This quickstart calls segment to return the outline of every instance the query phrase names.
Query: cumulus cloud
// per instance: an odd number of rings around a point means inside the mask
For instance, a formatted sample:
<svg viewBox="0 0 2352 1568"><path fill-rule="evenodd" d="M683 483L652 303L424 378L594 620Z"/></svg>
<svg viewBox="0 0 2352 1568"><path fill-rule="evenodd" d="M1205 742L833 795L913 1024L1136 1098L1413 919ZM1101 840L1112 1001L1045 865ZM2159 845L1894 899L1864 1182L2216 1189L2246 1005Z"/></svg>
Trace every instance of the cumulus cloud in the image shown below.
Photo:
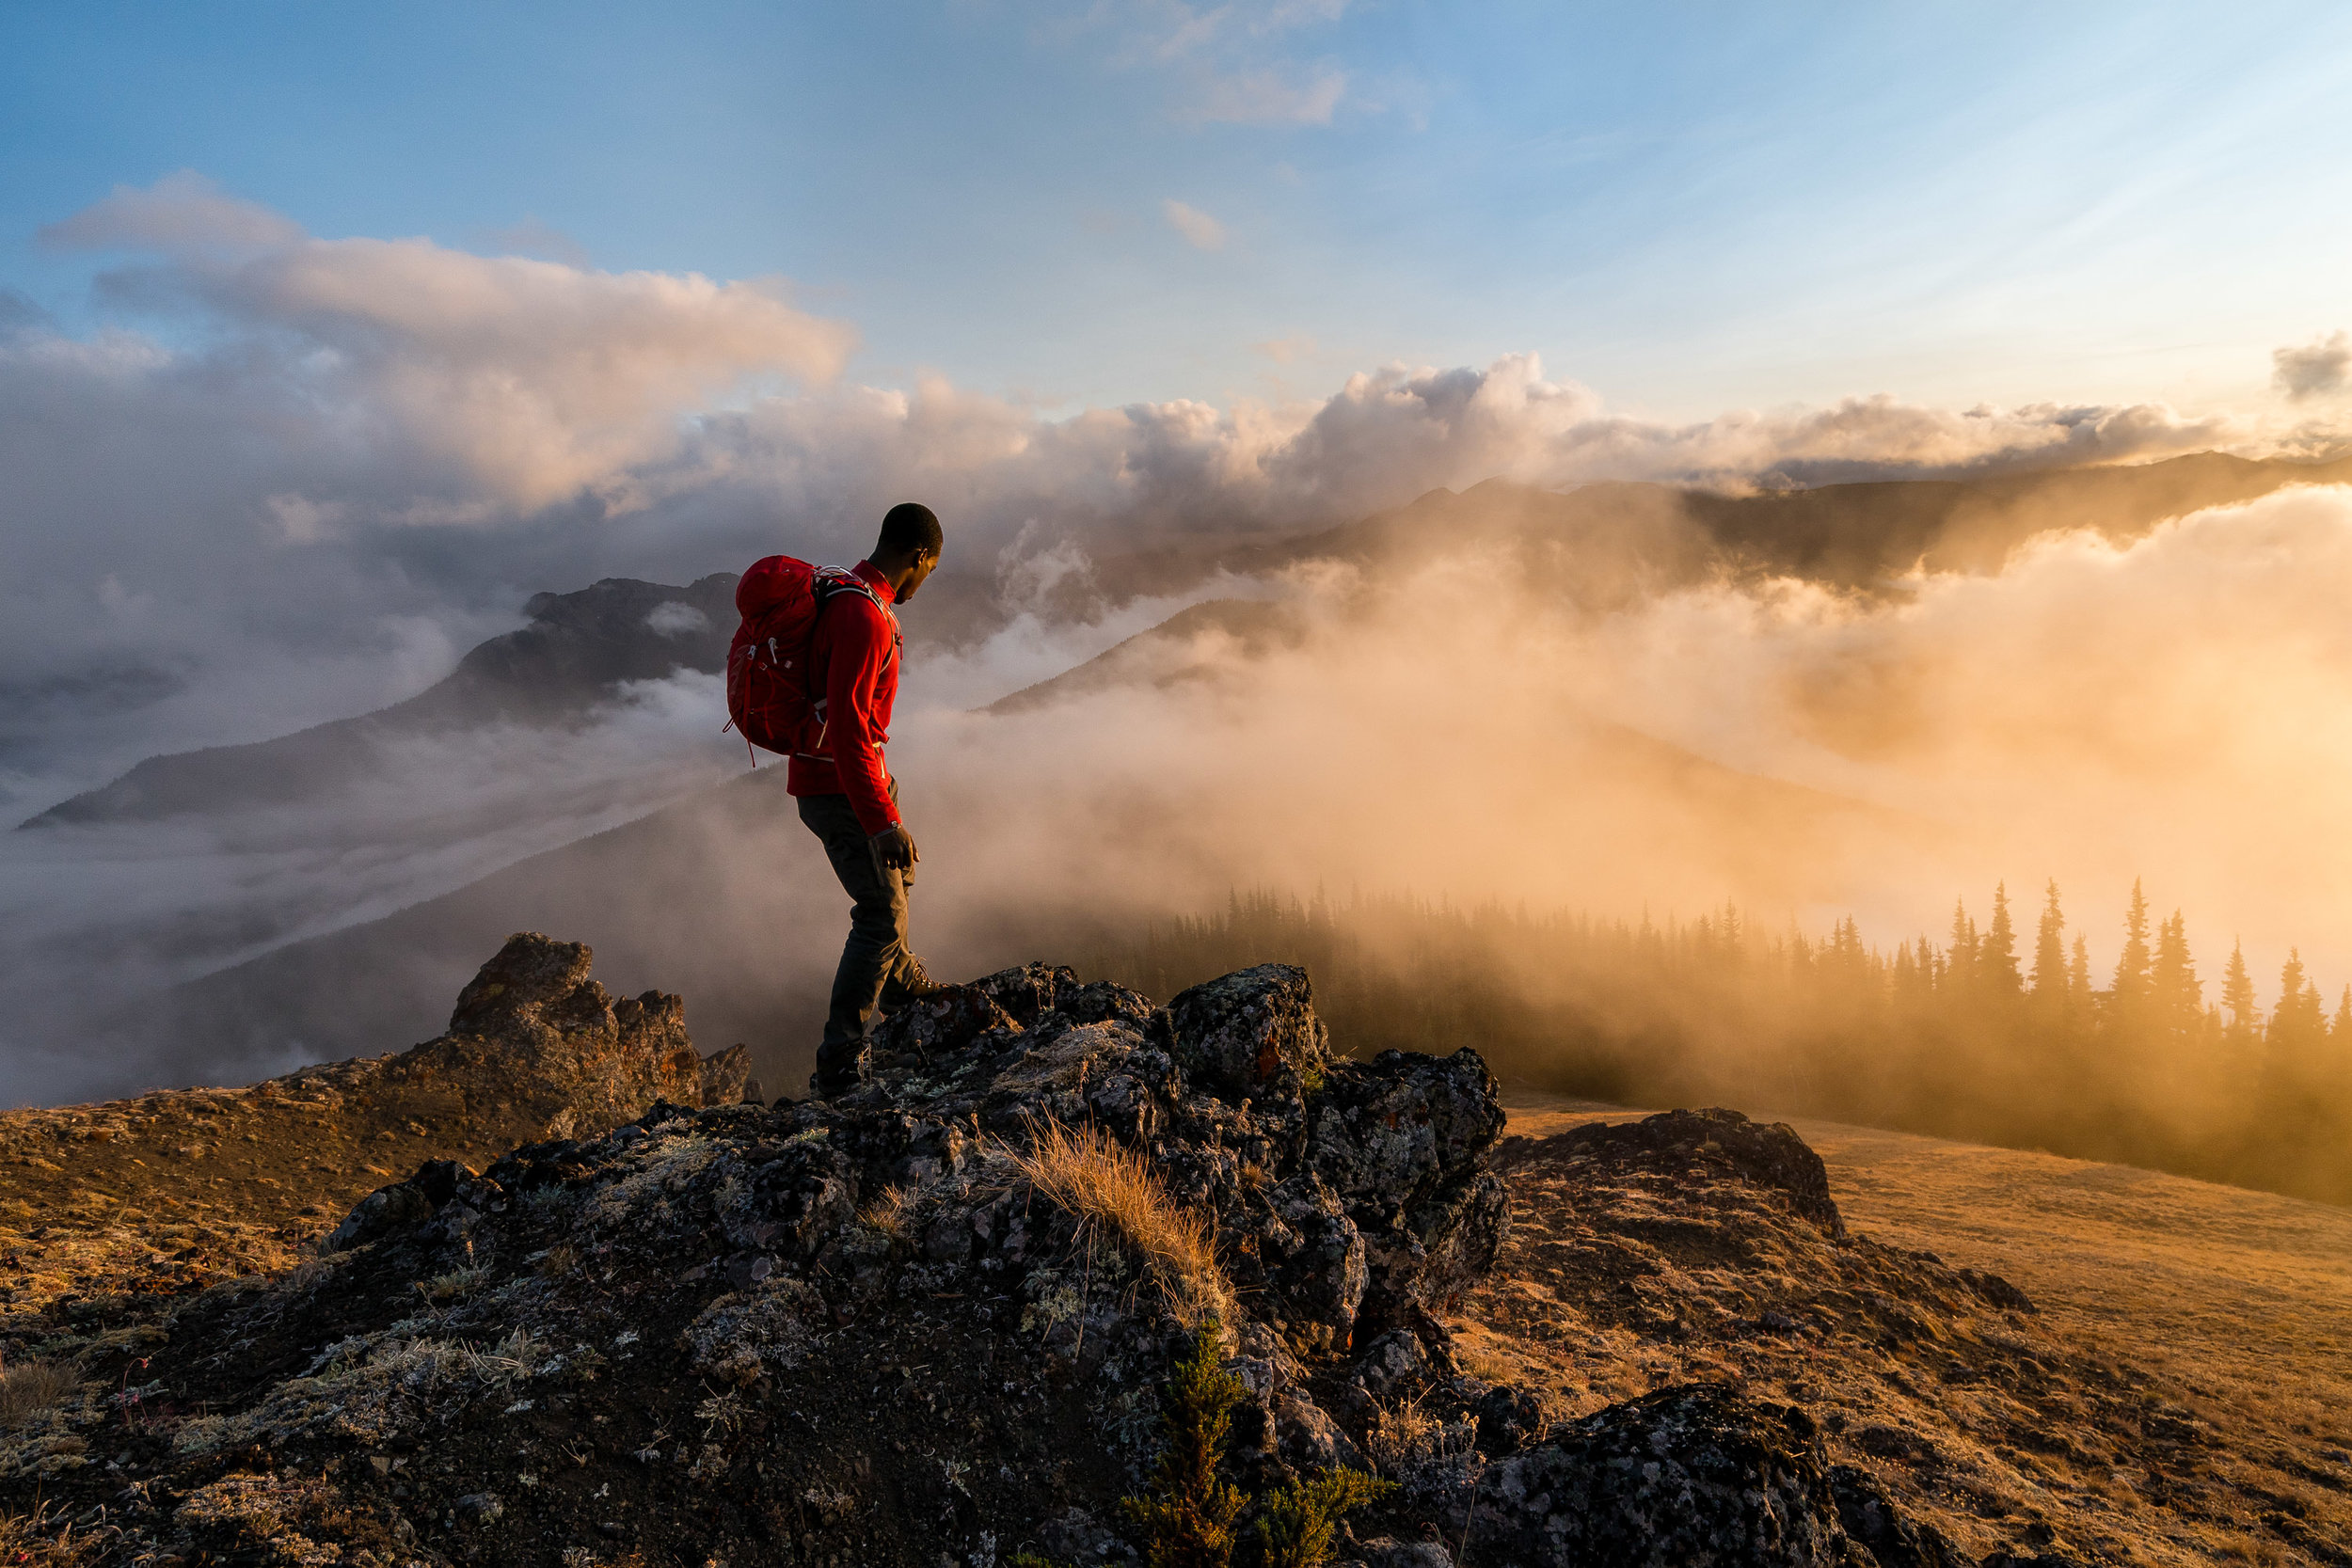
<svg viewBox="0 0 2352 1568"><path fill-rule="evenodd" d="M2341 331L2299 347L2282 347L2273 351L2274 385L2293 402L2343 390L2352 377L2352 338Z"/></svg>
<svg viewBox="0 0 2352 1568"><path fill-rule="evenodd" d="M336 435L393 445L460 470L495 499L525 509L548 504L657 455L674 440L675 418L759 376L830 381L855 343L849 326L796 310L774 285L641 272L610 274L520 257L482 258L421 240L313 239L287 220L183 175L144 191L125 190L43 232L53 245L135 247L163 253L163 263L105 274L101 292L121 306L167 309L189 304L253 334L242 349L274 356L273 372L298 382L315 403L346 417ZM478 515L460 505L419 515L463 521Z"/></svg>
<svg viewBox="0 0 2352 1568"><path fill-rule="evenodd" d="M482 237L489 249L560 262L585 270L593 263L588 251L572 236L545 223L534 215L528 215L515 224L485 231Z"/></svg>
<svg viewBox="0 0 2352 1568"><path fill-rule="evenodd" d="M1163 214L1167 220L1188 244L1199 249L1212 251L1222 249L1227 236L1223 224L1206 213L1173 198L1167 198L1162 203Z"/></svg>

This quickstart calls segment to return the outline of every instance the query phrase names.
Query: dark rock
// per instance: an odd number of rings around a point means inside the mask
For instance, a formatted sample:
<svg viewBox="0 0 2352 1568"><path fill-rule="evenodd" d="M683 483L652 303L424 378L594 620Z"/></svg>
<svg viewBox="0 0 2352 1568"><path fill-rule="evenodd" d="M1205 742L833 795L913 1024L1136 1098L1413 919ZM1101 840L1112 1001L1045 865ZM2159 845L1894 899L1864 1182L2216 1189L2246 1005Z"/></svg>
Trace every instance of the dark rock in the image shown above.
<svg viewBox="0 0 2352 1568"><path fill-rule="evenodd" d="M1371 1241L1372 1299L1366 1309L1376 1323L1393 1321L1406 1303L1426 1306L1446 1302L1487 1270L1508 1232L1508 1196L1483 1162L1504 1125L1495 1082L1476 1052L1465 1049L1442 1059L1388 1051L1368 1063L1334 1062L1312 1103L1309 1158L1315 1172L1340 1196Z"/></svg>
<svg viewBox="0 0 2352 1568"><path fill-rule="evenodd" d="M1178 994L1168 1008L1178 1061L1192 1083L1235 1103L1269 1092L1295 1098L1310 1087L1319 1087L1330 1062L1327 1030L1311 1007L1311 988L1306 972L1295 966L1268 963L1201 984Z"/></svg>
<svg viewBox="0 0 2352 1568"><path fill-rule="evenodd" d="M1467 1561L1489 1563L1711 1564L1725 1568L1860 1568L1868 1559L1855 1550L1844 1528L1816 1426L1792 1407L1751 1403L1723 1385L1673 1386L1607 1409L1555 1431L1545 1442L1487 1467L1453 1524L1467 1532Z"/></svg>
<svg viewBox="0 0 2352 1568"><path fill-rule="evenodd" d="M462 1186L471 1181L476 1174L470 1168L453 1161L435 1161L422 1164L406 1183L433 1209L437 1210L452 1201Z"/></svg>
<svg viewBox="0 0 2352 1568"><path fill-rule="evenodd" d="M933 994L906 1004L882 1021L870 1034L869 1044L874 1053L907 1053L923 1062L962 1051L992 1030L1016 1031L1020 1027L988 992L976 986L949 986Z"/></svg>
<svg viewBox="0 0 2352 1568"><path fill-rule="evenodd" d="M1368 1279L1365 1241L1336 1197L1313 1173L1301 1173L1275 1187L1269 1196L1273 1212L1261 1250L1276 1311L1320 1343L1344 1348L1350 1341Z"/></svg>
<svg viewBox="0 0 2352 1568"><path fill-rule="evenodd" d="M1573 1130L1552 1140L1565 1155L1588 1154L1624 1165L1646 1160L1678 1170L1693 1160L1726 1167L1754 1186L1777 1192L1791 1209L1835 1238L1846 1234L1842 1217L1830 1195L1826 1168L1819 1157L1787 1123L1758 1124L1733 1110L1714 1108L1663 1112L1633 1123L1594 1124Z"/></svg>
<svg viewBox="0 0 2352 1568"><path fill-rule="evenodd" d="M1051 966L1035 961L1018 968L1002 971L974 982L972 987L987 996L1023 1029L1030 1028L1042 1017L1055 1012L1057 995L1077 986L1075 972L1066 966Z"/></svg>
<svg viewBox="0 0 2352 1568"><path fill-rule="evenodd" d="M1539 1402L1532 1392L1505 1385L1489 1388L1470 1405L1477 1429L1477 1445L1481 1452L1493 1456L1509 1455L1541 1439L1548 1427Z"/></svg>
<svg viewBox="0 0 2352 1568"><path fill-rule="evenodd" d="M1828 1475L1841 1523L1848 1536L1869 1549L1879 1568L1971 1568L1970 1560L1933 1528L1906 1518L1886 1499L1867 1472L1852 1466L1833 1466Z"/></svg>
<svg viewBox="0 0 2352 1568"><path fill-rule="evenodd" d="M1983 1299L1996 1307L2026 1313L2036 1313L2039 1309L2024 1291L1998 1275L1988 1272L1962 1269L1957 1271L1961 1278Z"/></svg>
<svg viewBox="0 0 2352 1568"><path fill-rule="evenodd" d="M1071 1507L1044 1523L1038 1529L1038 1544L1043 1555L1051 1560L1087 1567L1106 1561L1133 1561L1133 1554L1120 1534L1084 1508Z"/></svg>
<svg viewBox="0 0 2352 1568"><path fill-rule="evenodd" d="M404 1182L382 1188L363 1198L324 1241L323 1251L341 1252L376 1241L385 1236L409 1230L432 1217L434 1205L414 1184Z"/></svg>
<svg viewBox="0 0 2352 1568"><path fill-rule="evenodd" d="M1354 1378L1374 1399L1388 1401L1408 1397L1420 1390L1432 1375L1431 1364L1418 1335L1409 1329L1400 1328L1385 1333L1366 1346L1355 1362Z"/></svg>
<svg viewBox="0 0 2352 1568"><path fill-rule="evenodd" d="M700 1090L699 1103L706 1107L739 1103L744 1101L750 1081L751 1060L748 1047L739 1043L702 1059L697 1066L697 1080Z"/></svg>
<svg viewBox="0 0 2352 1568"><path fill-rule="evenodd" d="M1401 1542L1382 1536L1361 1544L1356 1550L1356 1560L1366 1568L1454 1568L1454 1559L1444 1544L1435 1542Z"/></svg>

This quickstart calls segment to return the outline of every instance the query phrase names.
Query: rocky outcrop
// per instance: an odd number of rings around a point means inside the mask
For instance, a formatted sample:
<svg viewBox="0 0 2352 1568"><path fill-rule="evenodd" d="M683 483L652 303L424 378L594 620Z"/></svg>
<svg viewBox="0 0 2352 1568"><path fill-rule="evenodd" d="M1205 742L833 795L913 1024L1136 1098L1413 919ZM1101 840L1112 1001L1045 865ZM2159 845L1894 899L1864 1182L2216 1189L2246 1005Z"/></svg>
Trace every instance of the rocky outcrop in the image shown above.
<svg viewBox="0 0 2352 1568"><path fill-rule="evenodd" d="M1848 1538L1816 1424L1794 1407L1750 1403L1721 1385L1680 1386L1602 1410L1486 1470L1474 1494L1459 1506L1466 1558L1484 1562L1639 1565L1804 1565L1807 1568L1865 1568L1873 1559Z"/></svg>
<svg viewBox="0 0 2352 1568"><path fill-rule="evenodd" d="M1774 1195L1791 1210L1834 1238L1845 1235L1845 1224L1830 1193L1826 1169L1819 1155L1786 1123L1757 1124L1734 1109L1712 1108L1666 1112L1629 1123L1594 1124L1558 1135L1547 1157L1564 1166L1588 1161L1622 1173L1653 1170L1685 1181L1696 1172L1717 1173Z"/></svg>
<svg viewBox="0 0 2352 1568"><path fill-rule="evenodd" d="M20 1110L0 1115L0 1325L75 1296L171 1293L287 1265L369 1189L431 1160L485 1164L511 1148L559 1134L604 1132L660 1102L729 1103L741 1099L750 1065L742 1047L699 1056L687 1031L680 998L656 991L614 1001L590 975L589 948L526 932L513 936L463 990L445 1034L402 1053L314 1066L242 1088L158 1091L103 1104Z"/></svg>
<svg viewBox="0 0 2352 1568"><path fill-rule="evenodd" d="M446 1037L391 1062L436 1075L508 1070L517 1097L560 1085L572 1135L536 1136L478 1168L443 1159L367 1196L304 1268L187 1301L118 1368L119 1398L90 1398L40 1431L67 1446L0 1448L0 1475L103 1505L125 1553L260 1561L580 1565L630 1560L996 1564L1039 1548L1066 1563L1138 1562L1143 1545L1120 1500L1143 1487L1161 1443L1158 1386L1204 1336L1241 1393L1222 1469L1253 1498L1338 1467L1372 1467L1396 1484L1338 1544L1339 1561L1445 1565L1467 1540L1471 1562L1698 1561L1787 1565L1871 1561L1845 1520L1893 1516L1883 1498L1837 1482L1802 1415L1707 1387L1671 1389L1555 1429L1530 1390L1472 1374L1438 1315L1486 1275L1509 1234L1506 1194L1488 1164L1503 1117L1479 1055L1335 1057L1300 969L1262 965L1190 990L1161 1009L1135 993L1033 964L932 995L884 1022L859 1088L826 1101L655 1105L609 1132L597 1126L644 1092L701 1096L724 1069L688 1047L674 997L612 1004L587 976L585 949L518 936L464 990Z"/></svg>
<svg viewBox="0 0 2352 1568"><path fill-rule="evenodd" d="M416 1079L463 1084L466 1092L545 1114L545 1126L583 1132L605 1131L664 1101L695 1105L730 1103L740 1099L748 1075L748 1053L738 1047L706 1060L697 1053L685 1026L682 998L657 991L613 1001L589 974L593 956L584 944L553 941L536 933L517 933L461 992L444 1036L380 1065L387 1085Z"/></svg>

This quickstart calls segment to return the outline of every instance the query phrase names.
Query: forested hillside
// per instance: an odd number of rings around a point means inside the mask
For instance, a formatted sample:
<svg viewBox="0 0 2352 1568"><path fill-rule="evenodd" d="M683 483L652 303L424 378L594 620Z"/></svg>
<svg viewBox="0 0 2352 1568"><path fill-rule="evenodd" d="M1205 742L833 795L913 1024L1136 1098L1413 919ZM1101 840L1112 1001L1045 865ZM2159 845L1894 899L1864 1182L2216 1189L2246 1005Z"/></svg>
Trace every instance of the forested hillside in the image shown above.
<svg viewBox="0 0 2352 1568"><path fill-rule="evenodd" d="M2210 983L2188 947L2183 915L2159 916L2136 885L2114 973L2093 975L2084 932L2071 927L2053 885L2028 929L2000 888L1983 924L1960 906L1942 943L1923 937L1887 950L1866 943L1851 918L1824 937L1760 929L1735 908L1663 923L1377 896L1302 900L1263 891L1237 895L1215 915L1175 918L1102 943L1094 963L1103 974L1158 996L1242 962L1279 959L1307 965L1336 1040L1360 1053L1474 1039L1504 1077L1636 1105L1722 1101L1752 1110L1826 1117L2139 1164L2338 1202L2352 1202L2352 1152L2335 1132L2352 1114L2352 987L2330 1008L2298 957L2290 957L2265 1006L2240 951L2233 950Z"/></svg>

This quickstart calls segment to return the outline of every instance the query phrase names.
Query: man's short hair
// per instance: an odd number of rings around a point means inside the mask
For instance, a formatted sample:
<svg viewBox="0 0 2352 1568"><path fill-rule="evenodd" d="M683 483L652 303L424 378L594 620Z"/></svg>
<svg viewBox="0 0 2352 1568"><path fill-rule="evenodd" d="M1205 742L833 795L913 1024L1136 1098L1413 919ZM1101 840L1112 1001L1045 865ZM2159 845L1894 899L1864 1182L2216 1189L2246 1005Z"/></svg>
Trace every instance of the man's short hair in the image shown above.
<svg viewBox="0 0 2352 1568"><path fill-rule="evenodd" d="M942 526L930 509L919 503L904 502L894 506L884 515L877 551L892 551L909 554L925 553L936 556L942 550L944 536Z"/></svg>

